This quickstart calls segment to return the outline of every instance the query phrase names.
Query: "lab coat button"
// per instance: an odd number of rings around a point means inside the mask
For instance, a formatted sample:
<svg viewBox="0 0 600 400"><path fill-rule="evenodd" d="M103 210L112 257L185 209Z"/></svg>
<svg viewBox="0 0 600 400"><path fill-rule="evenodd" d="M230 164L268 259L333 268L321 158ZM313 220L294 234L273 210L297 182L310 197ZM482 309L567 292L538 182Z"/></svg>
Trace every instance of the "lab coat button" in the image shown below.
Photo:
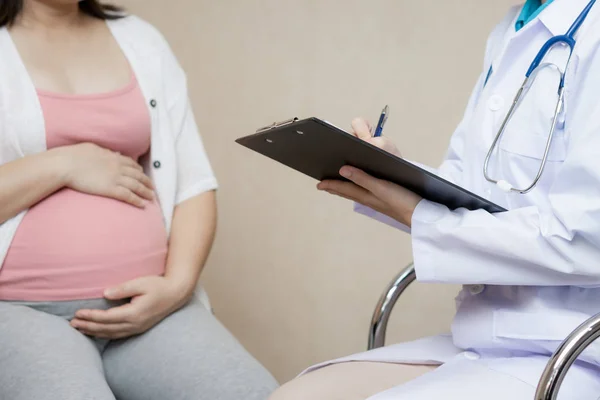
<svg viewBox="0 0 600 400"><path fill-rule="evenodd" d="M160 161L157 160L153 162L153 164L154 168L158 169L159 167L160 169L161 165Z"/></svg>
<svg viewBox="0 0 600 400"><path fill-rule="evenodd" d="M155 99L151 99L150 102L151 107L155 108L157 104L156 100Z"/></svg>
<svg viewBox="0 0 600 400"><path fill-rule="evenodd" d="M467 351L463 353L463 355L466 359L474 361L480 359L480 355L475 352L471 351Z"/></svg>
<svg viewBox="0 0 600 400"><path fill-rule="evenodd" d="M499 95L494 95L490 97L488 101L488 105L490 110L495 111L501 110L504 106L504 98Z"/></svg>
<svg viewBox="0 0 600 400"><path fill-rule="evenodd" d="M483 292L485 288L485 286L481 284L476 284L472 285L469 285L468 289L471 294L473 295L477 295Z"/></svg>

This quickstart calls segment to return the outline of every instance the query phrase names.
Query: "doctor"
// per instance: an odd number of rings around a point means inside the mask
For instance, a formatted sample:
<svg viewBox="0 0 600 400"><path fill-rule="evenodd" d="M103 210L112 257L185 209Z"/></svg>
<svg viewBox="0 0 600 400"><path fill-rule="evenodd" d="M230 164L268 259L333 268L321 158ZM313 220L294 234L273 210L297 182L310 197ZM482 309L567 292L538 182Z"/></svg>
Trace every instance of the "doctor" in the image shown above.
<svg viewBox="0 0 600 400"><path fill-rule="evenodd" d="M335 360L314 366L272 395L272 400L312 399L379 400L483 399L490 400L531 400L543 368L560 342L583 321L600 311L600 4L589 0L528 0L524 6L513 8L491 34L487 45L482 73L474 89L463 118L451 140L446 159L435 173L510 210L493 215L483 211L454 210L423 199L400 186L374 178L355 168L343 167L340 173L352 182L324 181L317 188L359 203L358 211L404 230L410 230L417 278L422 282L457 283L465 285L457 299L458 309L449 335L425 338ZM600 395L600 342L586 350L567 376L558 399L598 399ZM394 145L382 138L371 138L369 124L359 119L352 122L355 135L399 155ZM569 33L560 40L574 47L559 44L547 52L539 50L553 37ZM531 78L512 113L513 100L528 73Z"/></svg>

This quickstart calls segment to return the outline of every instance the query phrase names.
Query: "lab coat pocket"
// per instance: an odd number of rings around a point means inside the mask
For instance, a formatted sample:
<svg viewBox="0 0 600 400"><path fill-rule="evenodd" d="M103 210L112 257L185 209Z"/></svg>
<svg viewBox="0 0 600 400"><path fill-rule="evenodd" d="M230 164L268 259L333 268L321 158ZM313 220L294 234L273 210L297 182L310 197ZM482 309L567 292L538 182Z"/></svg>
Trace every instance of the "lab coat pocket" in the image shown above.
<svg viewBox="0 0 600 400"><path fill-rule="evenodd" d="M563 341L577 326L585 321L587 316L581 313L575 312L569 314L561 313L554 316L550 313L543 313L521 312L503 309L494 310L494 317L493 334L496 339L509 339L531 341Z"/></svg>
<svg viewBox="0 0 600 400"><path fill-rule="evenodd" d="M499 146L506 152L533 159L542 160L551 129L558 98L553 86L532 88L526 93L509 121L501 138ZM564 161L566 154L566 147L564 138L565 110L561 109L558 115L548 156L548 161Z"/></svg>
<svg viewBox="0 0 600 400"><path fill-rule="evenodd" d="M521 134L513 133L508 130L501 139L500 146L503 151L533 159L542 160L547 143L548 135L543 136L535 134L529 134L525 132L521 132ZM566 145L564 136L561 132L555 131L548 155L547 161L552 162L561 162L565 160L566 154Z"/></svg>

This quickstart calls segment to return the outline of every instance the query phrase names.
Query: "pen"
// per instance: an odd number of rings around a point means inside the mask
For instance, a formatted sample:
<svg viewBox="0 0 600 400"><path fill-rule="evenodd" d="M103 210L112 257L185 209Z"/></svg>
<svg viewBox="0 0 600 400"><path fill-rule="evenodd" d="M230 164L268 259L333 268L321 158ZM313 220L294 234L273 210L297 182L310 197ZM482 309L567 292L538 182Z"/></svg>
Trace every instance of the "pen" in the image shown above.
<svg viewBox="0 0 600 400"><path fill-rule="evenodd" d="M381 114L377 125L375 130L374 137L378 137L382 135L383 128L388 118L389 112L389 108L387 104L383 109Z"/></svg>

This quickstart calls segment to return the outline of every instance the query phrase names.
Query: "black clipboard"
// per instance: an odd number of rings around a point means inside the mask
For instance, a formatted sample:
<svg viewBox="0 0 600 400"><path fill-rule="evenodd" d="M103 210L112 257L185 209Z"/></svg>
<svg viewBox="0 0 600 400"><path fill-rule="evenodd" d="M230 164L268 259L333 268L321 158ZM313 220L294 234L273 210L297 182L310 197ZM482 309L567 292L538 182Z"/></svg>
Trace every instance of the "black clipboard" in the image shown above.
<svg viewBox="0 0 600 400"><path fill-rule="evenodd" d="M445 205L451 209L465 208L470 210L483 209L491 213L507 211L505 209L409 162L367 143L323 120L313 117L301 120L295 118L260 128L253 134L237 139L237 143L313 178L320 181L328 179L348 180L339 175L340 168L345 165L350 165L365 171L371 175L400 185L431 201Z"/></svg>

